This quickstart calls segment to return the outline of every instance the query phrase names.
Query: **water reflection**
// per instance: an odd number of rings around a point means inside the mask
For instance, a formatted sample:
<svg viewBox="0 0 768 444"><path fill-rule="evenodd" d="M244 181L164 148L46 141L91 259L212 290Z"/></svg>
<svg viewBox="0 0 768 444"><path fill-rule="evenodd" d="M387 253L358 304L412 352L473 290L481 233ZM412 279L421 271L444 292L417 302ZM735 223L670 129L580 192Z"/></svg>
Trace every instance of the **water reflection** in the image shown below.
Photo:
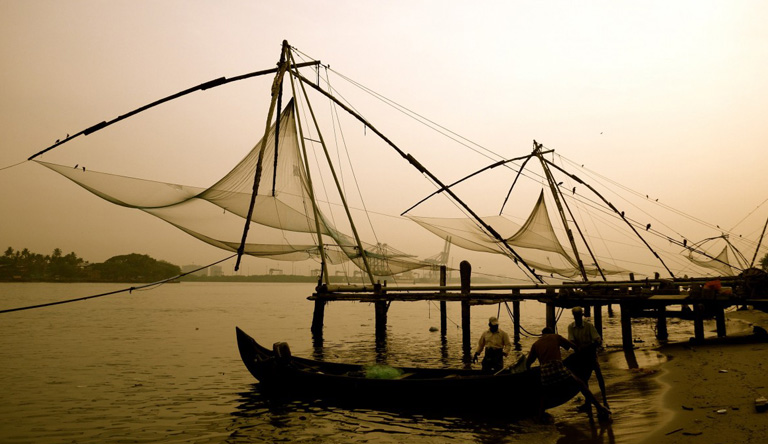
<svg viewBox="0 0 768 444"><path fill-rule="evenodd" d="M353 407L320 400L283 400L268 398L261 393L258 384L253 384L249 391L238 393L236 410L231 414L232 420L228 428L229 436L225 443L298 442L340 442L353 443L376 442L401 442L406 438L409 442L428 443L469 443L555 442L558 436L554 427L533 424L528 420L474 414L470 411L448 415L443 411L410 411L407 405L389 409Z"/></svg>
<svg viewBox="0 0 768 444"><path fill-rule="evenodd" d="M377 329L375 337L375 361L377 364L384 365L388 363L388 350L387 329Z"/></svg>
<svg viewBox="0 0 768 444"><path fill-rule="evenodd" d="M324 343L323 339L322 328L317 331L312 331L312 358L315 360L324 360L325 355L324 352Z"/></svg>

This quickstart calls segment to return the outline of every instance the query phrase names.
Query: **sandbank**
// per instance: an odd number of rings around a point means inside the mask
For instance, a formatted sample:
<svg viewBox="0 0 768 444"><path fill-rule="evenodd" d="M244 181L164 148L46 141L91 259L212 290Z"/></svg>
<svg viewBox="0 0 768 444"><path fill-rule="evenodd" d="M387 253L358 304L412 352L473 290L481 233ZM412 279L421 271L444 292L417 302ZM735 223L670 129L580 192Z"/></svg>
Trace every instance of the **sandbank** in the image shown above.
<svg viewBox="0 0 768 444"><path fill-rule="evenodd" d="M758 412L755 406L755 399L768 396L768 339L752 333L754 325L768 330L768 313L755 310L740 310L727 313L729 320L737 320L744 324L744 331L726 338L710 339L700 344L682 343L663 346L658 350L668 357L668 361L660 366L657 378L666 388L662 397L663 418L669 418L640 440L641 444L659 443L739 443L743 444L768 442L768 412Z"/></svg>

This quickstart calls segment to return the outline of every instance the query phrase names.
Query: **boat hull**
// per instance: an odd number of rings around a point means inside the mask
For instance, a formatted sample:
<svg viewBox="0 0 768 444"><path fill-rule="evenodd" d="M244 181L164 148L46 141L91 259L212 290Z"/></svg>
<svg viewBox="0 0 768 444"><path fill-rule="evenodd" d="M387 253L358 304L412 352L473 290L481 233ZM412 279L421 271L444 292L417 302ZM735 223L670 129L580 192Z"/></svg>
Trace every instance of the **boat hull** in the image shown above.
<svg viewBox="0 0 768 444"><path fill-rule="evenodd" d="M324 362L289 356L286 348L275 347L274 351L262 346L240 329L236 328L238 346L242 360L251 373L261 384L262 391L268 395L286 396L349 402L357 406L393 405L403 407L458 408L485 406L517 413L536 413L540 397L544 396L545 406L549 408L562 404L578 393L578 386L568 383L543 391L541 386L538 368L525 371L524 362L518 362L516 367L494 375L477 370L463 369L434 369L401 367L399 376L392 379L382 379L366 377L366 368L360 365ZM580 377L588 376L591 370L575 353L564 362Z"/></svg>

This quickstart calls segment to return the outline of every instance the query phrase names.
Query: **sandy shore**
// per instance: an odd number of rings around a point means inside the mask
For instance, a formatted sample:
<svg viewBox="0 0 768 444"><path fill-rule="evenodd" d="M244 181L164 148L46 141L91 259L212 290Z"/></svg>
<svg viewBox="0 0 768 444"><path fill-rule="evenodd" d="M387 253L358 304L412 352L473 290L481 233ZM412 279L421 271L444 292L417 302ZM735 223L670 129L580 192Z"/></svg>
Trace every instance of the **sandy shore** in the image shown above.
<svg viewBox="0 0 768 444"><path fill-rule="evenodd" d="M768 397L768 342L757 341L751 332L754 325L768 329L768 312L746 310L727 313L730 319L743 321L749 334L733 335L723 340L712 340L700 345L686 344L676 344L663 347L659 350L670 359L662 365L657 379L667 387L662 400L666 415L669 419L640 441L644 444L657 443L686 443L690 442L711 443L768 443L768 412L758 413L755 407L755 398Z"/></svg>

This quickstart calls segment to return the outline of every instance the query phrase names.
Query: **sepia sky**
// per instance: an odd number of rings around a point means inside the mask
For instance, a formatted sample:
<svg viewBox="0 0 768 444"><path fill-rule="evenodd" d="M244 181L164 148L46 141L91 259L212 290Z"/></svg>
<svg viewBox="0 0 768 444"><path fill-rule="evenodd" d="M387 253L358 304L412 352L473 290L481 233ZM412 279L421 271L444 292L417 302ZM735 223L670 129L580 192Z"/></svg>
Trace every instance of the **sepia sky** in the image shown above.
<svg viewBox="0 0 768 444"><path fill-rule="evenodd" d="M96 263L115 255L139 252L179 264L206 264L229 254L205 245L147 214L109 204L41 166L23 160L59 139L168 95L209 80L275 67L283 38L305 54L499 155L513 157L529 153L534 139L571 160L693 217L756 239L768 213L763 203L768 197L768 124L768 4L763 1L497 1L336 1L332 2L196 1L0 0L0 169L0 246L48 253L57 247ZM269 79L203 92L104 131L64 145L44 156L42 160L126 175L205 187L227 172L260 139L268 105ZM433 189L401 161L402 172L378 160L393 154L370 151L361 159L368 177L379 183L371 191L382 212L398 214ZM453 181L484 165L475 154L413 148L423 163ZM400 125L376 114L376 126L403 145L422 143ZM420 244L422 232L406 244L393 246L423 256L436 253L442 246L439 238ZM412 196L386 192L388 181L413 180L423 186ZM253 260L247 273L262 273L275 262ZM308 273L310 265L302 264L294 271ZM720 233L696 231L702 238Z"/></svg>

